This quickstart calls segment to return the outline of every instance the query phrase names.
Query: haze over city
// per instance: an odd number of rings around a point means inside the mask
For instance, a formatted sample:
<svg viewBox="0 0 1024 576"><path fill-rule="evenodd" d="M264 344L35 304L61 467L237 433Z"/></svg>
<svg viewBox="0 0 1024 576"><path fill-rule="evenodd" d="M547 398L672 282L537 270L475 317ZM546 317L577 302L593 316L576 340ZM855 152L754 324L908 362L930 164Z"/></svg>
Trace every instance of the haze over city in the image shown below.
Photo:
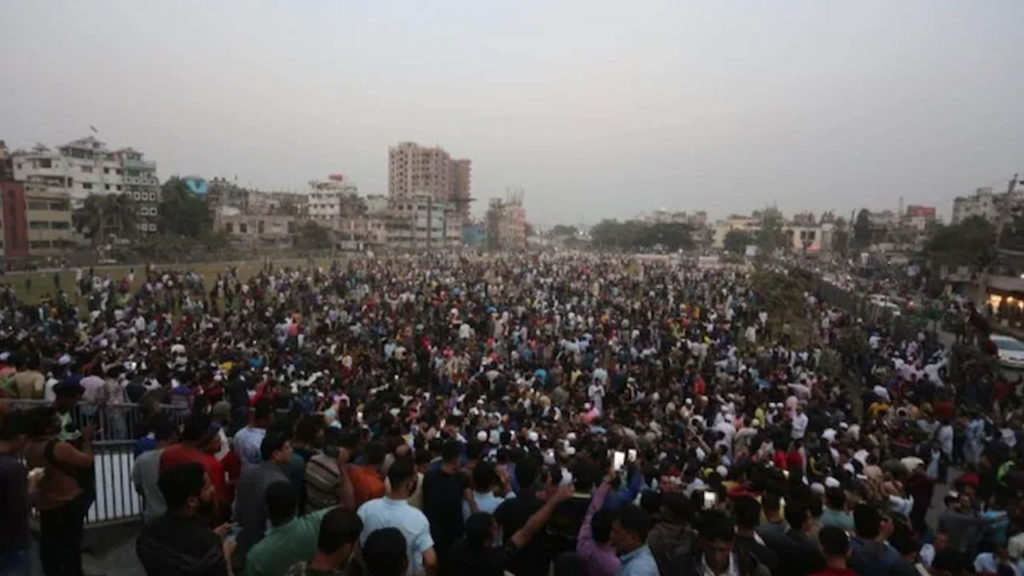
<svg viewBox="0 0 1024 576"><path fill-rule="evenodd" d="M473 196L483 199L503 194L507 187L523 188L530 220L545 224L631 217L654 208L705 209L714 217L775 203L785 212L896 208L897 198L934 205L947 214L952 199L982 186L1004 186L1007 178L1024 167L1024 78L1019 67L1024 49L1024 2L1009 0L976 3L936 1L864 2L619 2L590 0L567 2L5 2L0 5L0 30L5 47L0 63L0 132L12 147L62 143L98 130L99 138L139 148L158 161L161 180L173 174L238 177L239 183L274 189L301 189L309 179L338 171L348 175L366 193L387 193L388 146L404 141L443 145L454 156L473 159Z"/></svg>

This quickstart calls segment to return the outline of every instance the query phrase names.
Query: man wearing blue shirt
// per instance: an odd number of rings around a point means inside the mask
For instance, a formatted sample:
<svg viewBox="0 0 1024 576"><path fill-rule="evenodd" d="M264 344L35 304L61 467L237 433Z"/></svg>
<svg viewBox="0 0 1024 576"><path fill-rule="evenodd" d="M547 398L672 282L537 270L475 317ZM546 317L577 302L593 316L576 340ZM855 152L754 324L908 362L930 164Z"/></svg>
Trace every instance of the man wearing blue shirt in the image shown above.
<svg viewBox="0 0 1024 576"><path fill-rule="evenodd" d="M633 505L629 505L621 510L612 526L610 541L615 547L620 556L621 564L619 576L658 576L658 570L656 562L646 542L647 535L652 526L652 521L648 514L641 509Z"/></svg>

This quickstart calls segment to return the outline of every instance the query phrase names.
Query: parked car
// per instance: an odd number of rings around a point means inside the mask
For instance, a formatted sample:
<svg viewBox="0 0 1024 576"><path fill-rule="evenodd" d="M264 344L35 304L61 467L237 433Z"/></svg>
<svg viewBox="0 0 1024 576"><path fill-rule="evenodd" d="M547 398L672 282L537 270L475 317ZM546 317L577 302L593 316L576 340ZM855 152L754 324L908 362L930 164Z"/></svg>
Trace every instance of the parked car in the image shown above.
<svg viewBox="0 0 1024 576"><path fill-rule="evenodd" d="M1024 343L1017 339L1009 336L999 335L992 335L990 338L997 348L999 361L1004 367L1018 369L1024 369Z"/></svg>

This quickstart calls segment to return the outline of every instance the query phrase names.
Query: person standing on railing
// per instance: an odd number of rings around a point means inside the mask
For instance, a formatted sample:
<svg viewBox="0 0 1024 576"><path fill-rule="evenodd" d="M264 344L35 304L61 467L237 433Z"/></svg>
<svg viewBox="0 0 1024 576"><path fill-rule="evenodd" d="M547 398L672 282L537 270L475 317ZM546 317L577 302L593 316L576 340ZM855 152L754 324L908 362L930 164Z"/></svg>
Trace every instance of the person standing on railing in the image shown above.
<svg viewBox="0 0 1024 576"><path fill-rule="evenodd" d="M26 460L30 469L43 469L42 475L30 495L40 514L40 555L45 576L78 576L82 575L81 546L85 515L92 503L93 487L89 485L88 476L94 478L94 458L91 444L96 430L91 423L80 432L80 448L59 438L60 422L54 409L47 407L33 411L32 439L26 449ZM69 390L65 387L58 387L58 397L81 395L80 385L77 390Z"/></svg>

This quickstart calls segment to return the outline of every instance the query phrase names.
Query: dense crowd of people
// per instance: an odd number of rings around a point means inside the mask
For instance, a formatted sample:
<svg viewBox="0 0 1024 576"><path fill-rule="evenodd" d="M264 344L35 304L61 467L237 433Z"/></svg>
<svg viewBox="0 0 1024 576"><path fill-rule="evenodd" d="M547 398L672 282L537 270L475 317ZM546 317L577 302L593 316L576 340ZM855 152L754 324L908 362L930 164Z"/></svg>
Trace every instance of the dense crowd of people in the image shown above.
<svg viewBox="0 0 1024 576"><path fill-rule="evenodd" d="M269 264L247 279L233 269L206 280L195 272L148 269L119 278L80 272L70 295L58 289L37 303L20 302L9 287L0 292L0 391L6 399L0 422L0 574L31 573L30 516L38 517L39 558L46 576L80 575L84 516L96 497L96 441L136 435L131 475L145 511L136 554L148 575L251 574L260 576L474 574L625 576L967 574L1024 575L1024 508L1019 380L995 368L983 344L970 354L950 350L932 333L898 339L884 327L845 313L807 291L782 299L765 277L781 277L789 293L796 273L740 268L703 269L681 261L549 254L478 258L435 256L351 260L328 267L275 268ZM123 403L135 403L145 419L128 424ZM168 406L189 412L184 420L171 418Z"/></svg>

